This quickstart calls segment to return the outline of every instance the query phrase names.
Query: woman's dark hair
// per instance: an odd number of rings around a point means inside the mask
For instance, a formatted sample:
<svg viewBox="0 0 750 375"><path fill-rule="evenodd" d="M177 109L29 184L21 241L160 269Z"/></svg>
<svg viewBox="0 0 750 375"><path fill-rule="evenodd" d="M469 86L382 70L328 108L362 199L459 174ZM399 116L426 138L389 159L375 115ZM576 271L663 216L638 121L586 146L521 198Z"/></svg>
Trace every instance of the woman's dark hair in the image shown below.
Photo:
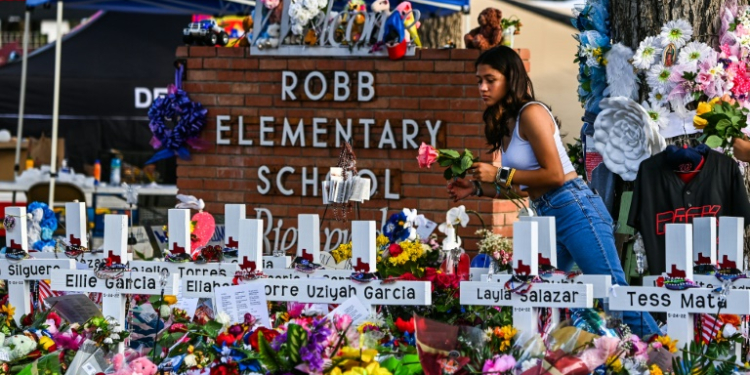
<svg viewBox="0 0 750 375"><path fill-rule="evenodd" d="M485 134L488 144L492 146L490 153L502 148L502 138L509 135L508 125L514 122L524 104L535 100L533 86L522 60L516 51L506 46L501 45L492 48L482 53L475 62L475 66L487 65L498 71L505 77L508 91L505 97L501 98L498 103L487 108L482 116L485 123Z"/></svg>

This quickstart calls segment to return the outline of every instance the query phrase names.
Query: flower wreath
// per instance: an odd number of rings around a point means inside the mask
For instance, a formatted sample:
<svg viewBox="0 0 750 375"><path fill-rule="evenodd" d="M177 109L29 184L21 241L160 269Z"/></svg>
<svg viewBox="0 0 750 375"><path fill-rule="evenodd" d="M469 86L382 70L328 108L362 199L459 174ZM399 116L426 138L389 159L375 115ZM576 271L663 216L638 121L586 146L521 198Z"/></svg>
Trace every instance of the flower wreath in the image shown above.
<svg viewBox="0 0 750 375"><path fill-rule="evenodd" d="M57 228L58 225L56 215L45 203L39 202L32 202L28 207L28 241L32 249L40 251L52 251L56 243L52 238L53 233Z"/></svg>
<svg viewBox="0 0 750 375"><path fill-rule="evenodd" d="M145 163L148 164L177 155L184 160L190 160L190 153L185 143L196 149L201 149L203 144L199 137L200 133L205 126L207 110L198 102L192 102L182 87L182 76L184 68L180 65L175 74L175 84L168 87L168 95L159 97L155 100L148 112L150 122L149 126L153 134L150 144L156 149L164 148L159 151ZM171 130L165 125L169 121L174 122L174 126Z"/></svg>

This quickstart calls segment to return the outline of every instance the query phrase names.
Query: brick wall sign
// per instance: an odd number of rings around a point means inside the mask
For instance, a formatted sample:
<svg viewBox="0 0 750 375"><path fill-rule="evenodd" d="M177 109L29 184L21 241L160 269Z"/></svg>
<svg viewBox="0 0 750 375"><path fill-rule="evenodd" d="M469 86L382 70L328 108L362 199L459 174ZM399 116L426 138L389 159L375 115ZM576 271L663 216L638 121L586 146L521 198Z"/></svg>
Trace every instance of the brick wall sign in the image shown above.
<svg viewBox="0 0 750 375"><path fill-rule="evenodd" d="M347 216L352 219L380 221L385 206L393 213L405 207L417 209L435 222L445 222L445 211L455 205L448 200L441 168L419 169L416 158L421 141L440 148L468 149L486 161L491 160L483 133L482 114L484 106L477 92L474 61L479 53L473 50L417 50L414 55L395 61L373 56L364 57L264 56L239 48L179 47L176 56L187 59L187 77L184 87L193 100L201 102L208 110L208 124L201 137L212 146L194 153L191 161L179 161L177 173L180 192L203 198L210 213L222 214L226 203L245 203L250 219L258 212L271 213L264 218L267 254L275 248L294 249L295 231L297 214L320 214L323 228L342 229L335 234L348 242L348 224L334 223L332 208L325 215L321 187L331 166L336 166L343 142L349 141L356 152L359 174L371 179L371 198ZM507 201L467 200L461 203L483 214L486 222L510 237L517 209ZM479 224L475 218L470 228L459 230L459 236L470 238ZM529 50L518 50L528 68ZM466 247L472 251L473 242L469 240Z"/></svg>

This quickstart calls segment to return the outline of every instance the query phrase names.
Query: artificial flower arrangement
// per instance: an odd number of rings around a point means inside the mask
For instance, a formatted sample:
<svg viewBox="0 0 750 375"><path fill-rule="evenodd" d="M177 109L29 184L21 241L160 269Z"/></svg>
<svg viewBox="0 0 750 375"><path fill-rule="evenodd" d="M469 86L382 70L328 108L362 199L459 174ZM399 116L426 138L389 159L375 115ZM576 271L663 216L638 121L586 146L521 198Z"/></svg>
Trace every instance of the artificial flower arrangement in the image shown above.
<svg viewBox="0 0 750 375"><path fill-rule="evenodd" d="M437 162L441 167L445 167L444 176L447 180L461 178L465 177L467 170L471 167L474 162L478 161L467 148L461 154L457 151L448 149L437 149L423 142L419 149L419 153L417 158L420 168L430 168L433 163Z"/></svg>
<svg viewBox="0 0 750 375"><path fill-rule="evenodd" d="M604 97L604 93L607 86L607 61L604 57L611 48L610 34L609 5L609 0L591 0L586 2L584 7L575 9L575 17L572 24L579 30L579 34L573 37L579 42L578 50L574 61L579 64L579 72L578 77L579 85L578 92L579 100L587 112L598 113L600 100Z"/></svg>
<svg viewBox="0 0 750 375"><path fill-rule="evenodd" d="M512 240L501 235L494 233L490 230L485 228L476 231L475 234L481 237L477 244L477 249L480 254L487 254L493 259L493 272L497 273L507 271L511 268L510 264L512 260L513 250L513 245Z"/></svg>

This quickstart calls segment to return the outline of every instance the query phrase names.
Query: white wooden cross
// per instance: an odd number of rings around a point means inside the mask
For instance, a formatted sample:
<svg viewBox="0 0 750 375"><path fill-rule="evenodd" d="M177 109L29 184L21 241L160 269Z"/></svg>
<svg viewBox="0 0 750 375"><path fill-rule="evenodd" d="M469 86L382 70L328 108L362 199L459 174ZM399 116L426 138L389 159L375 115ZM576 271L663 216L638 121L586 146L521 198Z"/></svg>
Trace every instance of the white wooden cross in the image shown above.
<svg viewBox="0 0 750 375"><path fill-rule="evenodd" d="M313 263L320 264L320 220L318 214L299 214L298 220L297 258L304 259ZM369 248L364 242L371 239L374 245L375 240L363 226L356 221L352 221L352 264L355 265L354 271L361 270L365 272L376 272L375 253L372 257L368 254ZM286 279L317 278L321 277L336 280L349 280L353 270L336 270L322 269L309 273L299 272L294 268L276 269L265 269L264 273L270 278ZM354 233L355 228L365 237L358 238ZM373 229L375 224L372 222Z"/></svg>
<svg viewBox="0 0 750 375"><path fill-rule="evenodd" d="M717 218L695 218L693 222L693 249L692 260L696 263L717 265L721 268L735 268L744 271L743 262L743 251L744 243L742 237L737 238L737 233L743 234L744 218L740 217L720 217L718 255L717 257ZM721 286L722 282L712 275L693 275L692 280L701 287L710 288ZM733 289L750 289L750 279L736 279L731 285ZM656 286L661 275L651 275L643 278L643 286Z"/></svg>
<svg viewBox="0 0 750 375"><path fill-rule="evenodd" d="M693 288L680 291L675 291L659 287L631 287L619 287L614 295L610 296L610 309L618 311L632 311L665 312L668 318L668 333L671 338L678 340L678 345L685 346L694 340L693 314L717 314L721 307L721 313L745 315L750 311L750 290L732 290L726 299L715 293L712 288ZM673 277L683 277L693 280L693 241L692 224L667 224L665 238L667 251L666 258L667 275ZM722 233L722 230L738 230L741 234L744 229L733 224L739 222L734 218L720 218L720 236L729 234ZM729 245L738 246L741 254L742 240L732 244L728 239ZM727 253L727 262L731 261ZM727 229L723 229L726 221Z"/></svg>
<svg viewBox="0 0 750 375"><path fill-rule="evenodd" d="M204 278L220 276L233 276L237 268L237 263L220 263L212 262L201 264L192 262L174 263L163 261L158 262L152 261L134 261L130 263L130 268L135 272L149 272L160 273L164 270L168 270L170 275L175 273L181 278L190 275L196 275ZM168 209L168 245L172 254L187 253L189 256L191 252L190 229L190 209Z"/></svg>
<svg viewBox="0 0 750 375"><path fill-rule="evenodd" d="M534 333L538 332L538 308L553 308L553 311L562 308L588 308L593 307L593 286L589 284L577 284L533 283L529 291L522 295L514 293L505 288L505 284L513 275L493 275L492 281L465 281L461 282L460 304L464 305L513 306L513 319L514 325L519 331ZM514 223L514 234L513 269L517 275L538 275L539 253L539 223L534 220L525 220Z"/></svg>
<svg viewBox="0 0 750 375"><path fill-rule="evenodd" d="M390 283L383 283L379 280L363 283L354 282L350 278L352 271L332 270L319 270L303 282L299 278L308 274L287 272L291 277L271 277L249 281L264 283L268 301L339 304L356 295L362 296L364 301L372 305L431 305L431 284L426 281L398 281ZM375 221L352 221L353 243L353 263L358 266L361 272L374 272L376 265ZM240 220L241 232L238 253L243 260L241 267L248 270L262 270L261 254L263 242L260 235L263 225L262 220ZM187 276L184 280L183 295L187 297L213 297L213 288L219 286L232 285L232 277L213 278L209 280L201 280L194 276ZM263 272L281 274L280 270L263 270ZM345 274L345 277L332 276L328 273L336 275ZM306 252L307 256L311 256L310 252Z"/></svg>
<svg viewBox="0 0 750 375"><path fill-rule="evenodd" d="M66 241L72 244L88 248L86 206L84 202L66 202L65 206L66 224ZM86 269L86 267L94 269L102 262L106 261L107 255L103 250L102 252L92 253L88 252L79 257L78 261L86 266L78 268ZM31 255L38 259L59 259L65 257L65 253L51 252L36 252ZM128 254L127 260L132 260L132 254Z"/></svg>
<svg viewBox="0 0 750 375"><path fill-rule="evenodd" d="M100 278L95 275L96 270L53 270L51 290L78 292L99 292L103 294L102 309L103 316L114 319L121 327L125 327L126 311L126 294L160 295L163 291L165 295L175 294L177 290L177 275L162 275L158 273L134 272L127 271L122 273L121 277L116 279ZM127 257L127 237L128 219L126 215L105 215L104 240L104 251L113 263L122 263ZM124 346L120 345L118 349L121 353L124 349Z"/></svg>
<svg viewBox="0 0 750 375"><path fill-rule="evenodd" d="M241 220L246 219L246 206L243 204L225 204L225 245L226 247L238 249L239 238L241 234L239 224ZM291 264L292 260L290 256L263 256L264 268L267 269L281 269L288 268ZM232 262L238 262L240 258L239 254L237 258L232 259ZM261 238L263 233L261 230L260 234Z"/></svg>
<svg viewBox="0 0 750 375"><path fill-rule="evenodd" d="M262 238L263 220L253 219L240 219L237 224L237 234L238 232L236 247L238 250L238 257L241 261L238 263L231 263L240 270L263 272L264 264L262 254L263 242ZM182 296L189 298L214 298L214 289L218 287L229 286L233 285L235 274L224 276L216 276L208 278L203 276L195 275L187 275L182 278Z"/></svg>
<svg viewBox="0 0 750 375"><path fill-rule="evenodd" d="M0 279L7 279L7 284L10 304L15 307L14 319L20 324L22 316L32 312L30 296L30 281L51 279L52 270L75 269L75 261L68 259L49 260L36 258L21 260L10 260L2 258L0 262ZM20 249L28 252L26 207L5 207L5 217L11 217L15 224L12 229L6 228L6 248L11 249Z"/></svg>

